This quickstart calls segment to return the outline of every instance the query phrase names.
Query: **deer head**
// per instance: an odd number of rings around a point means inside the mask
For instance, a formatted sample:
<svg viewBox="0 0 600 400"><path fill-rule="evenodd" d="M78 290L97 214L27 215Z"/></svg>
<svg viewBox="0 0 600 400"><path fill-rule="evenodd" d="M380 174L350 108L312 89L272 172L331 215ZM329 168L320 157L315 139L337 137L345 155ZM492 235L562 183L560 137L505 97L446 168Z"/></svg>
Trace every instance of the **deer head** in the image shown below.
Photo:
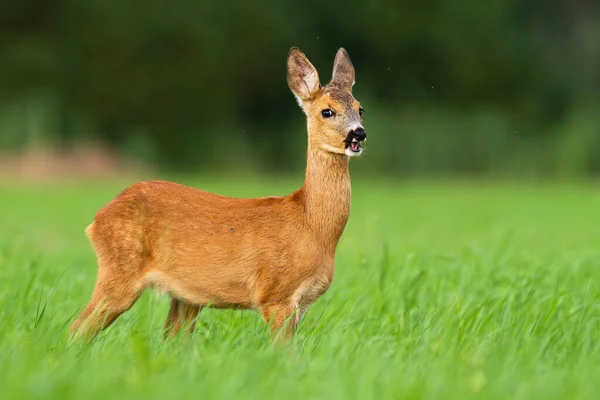
<svg viewBox="0 0 600 400"><path fill-rule="evenodd" d="M344 155L350 157L358 156L362 153L361 142L366 140L366 133L362 125L362 116L363 110L360 104L352 95L352 88L355 82L355 70L348 54L344 48L340 48L335 56L332 78L329 84L321 86L317 71L304 54L297 48L293 47L289 53L287 63L287 80L290 88L307 117L308 125L309 147L329 153Z"/></svg>

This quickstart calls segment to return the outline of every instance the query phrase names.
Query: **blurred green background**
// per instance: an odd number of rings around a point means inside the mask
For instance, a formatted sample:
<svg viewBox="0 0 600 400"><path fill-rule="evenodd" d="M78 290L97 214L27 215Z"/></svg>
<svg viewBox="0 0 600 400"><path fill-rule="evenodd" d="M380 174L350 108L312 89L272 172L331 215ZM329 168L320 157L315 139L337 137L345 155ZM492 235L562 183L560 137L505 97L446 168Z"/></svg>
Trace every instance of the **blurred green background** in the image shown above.
<svg viewBox="0 0 600 400"><path fill-rule="evenodd" d="M428 0L419 2L381 0L334 2L310 1L226 1L3 0L0 4L0 160L11 160L34 149L51 149L64 157L86 146L102 146L104 153L164 170L185 171L253 171L261 173L288 173L303 169L306 141L304 118L286 84L285 59L290 46L299 46L317 67L324 82L329 80L335 50L346 46L358 71L354 93L366 108L365 123L370 139L358 172L398 177L417 176L456 176L570 178L591 177L600 171L600 2L594 0L490 0L485 2Z"/></svg>

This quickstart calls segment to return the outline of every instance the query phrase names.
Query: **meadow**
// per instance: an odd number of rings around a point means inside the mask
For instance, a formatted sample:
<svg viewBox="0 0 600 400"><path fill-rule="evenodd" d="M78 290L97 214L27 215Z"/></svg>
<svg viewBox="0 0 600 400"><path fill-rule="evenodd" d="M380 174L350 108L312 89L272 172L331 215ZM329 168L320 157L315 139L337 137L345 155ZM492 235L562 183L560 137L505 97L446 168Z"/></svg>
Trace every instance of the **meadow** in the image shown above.
<svg viewBox="0 0 600 400"><path fill-rule="evenodd" d="M600 187L589 184L468 183L454 182L390 182L354 179L351 217L338 248L335 279L329 291L313 305L301 325L293 347L272 347L267 330L259 315L249 311L204 310L192 340L162 341L161 331L170 300L148 291L127 313L90 344L68 341L68 328L80 309L87 303L96 277L95 257L83 232L96 210L116 195L128 182L0 184L0 397L4 399L151 399L182 398L256 399L268 398L395 399L593 399L600 389ZM301 184L301 180L239 179L213 180L197 178L178 181L224 194L247 197L288 193Z"/></svg>

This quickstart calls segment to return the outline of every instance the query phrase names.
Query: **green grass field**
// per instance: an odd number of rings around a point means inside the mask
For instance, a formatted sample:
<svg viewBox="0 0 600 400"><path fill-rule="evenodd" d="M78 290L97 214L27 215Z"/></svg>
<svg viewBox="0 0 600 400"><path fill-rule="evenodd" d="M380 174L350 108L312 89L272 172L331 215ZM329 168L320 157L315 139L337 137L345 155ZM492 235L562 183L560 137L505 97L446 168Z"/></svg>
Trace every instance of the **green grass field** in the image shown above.
<svg viewBox="0 0 600 400"><path fill-rule="evenodd" d="M110 328L89 345L68 341L68 327L91 295L96 273L95 257L82 232L97 210L123 188L123 183L46 185L35 187L5 184L0 186L0 399L130 399L211 398L234 399L291 398L422 399L595 399L600 387L600 188L581 185L541 185L410 183L401 185L355 180L352 215L338 248L336 274L331 288L310 310L299 329L293 353L289 348L274 348L268 341L268 332L259 315L252 312L205 310L192 341L177 340L164 344L160 334L170 301L148 292ZM215 182L198 179L179 181L228 195L245 196L285 194L300 184L300 180L282 182L233 180Z"/></svg>

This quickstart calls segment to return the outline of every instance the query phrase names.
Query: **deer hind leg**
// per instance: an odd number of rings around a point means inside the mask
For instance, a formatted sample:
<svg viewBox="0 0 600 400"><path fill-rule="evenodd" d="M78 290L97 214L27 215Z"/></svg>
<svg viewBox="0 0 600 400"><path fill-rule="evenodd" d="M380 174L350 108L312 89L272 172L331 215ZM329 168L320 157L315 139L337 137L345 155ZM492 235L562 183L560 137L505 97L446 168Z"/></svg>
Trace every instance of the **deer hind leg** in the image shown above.
<svg viewBox="0 0 600 400"><path fill-rule="evenodd" d="M141 251L134 246L135 242L121 239L121 246L109 248L102 243L95 242L98 258L98 278L90 302L71 326L71 336L76 337L85 336L87 340L91 339L114 322L123 313L130 309L143 292L145 284L142 278L142 270L146 261Z"/></svg>
<svg viewBox="0 0 600 400"><path fill-rule="evenodd" d="M164 327L164 338L165 340L176 336L181 329L184 328L186 333L190 334L194 332L197 317L201 309L201 306L192 304L176 298L172 298L169 312Z"/></svg>
<svg viewBox="0 0 600 400"><path fill-rule="evenodd" d="M131 308L142 292L141 288L136 288L135 282L129 282L121 277L99 277L91 299L89 303L71 327L71 334L76 337L84 335L87 339L91 339L113 323L119 316Z"/></svg>

